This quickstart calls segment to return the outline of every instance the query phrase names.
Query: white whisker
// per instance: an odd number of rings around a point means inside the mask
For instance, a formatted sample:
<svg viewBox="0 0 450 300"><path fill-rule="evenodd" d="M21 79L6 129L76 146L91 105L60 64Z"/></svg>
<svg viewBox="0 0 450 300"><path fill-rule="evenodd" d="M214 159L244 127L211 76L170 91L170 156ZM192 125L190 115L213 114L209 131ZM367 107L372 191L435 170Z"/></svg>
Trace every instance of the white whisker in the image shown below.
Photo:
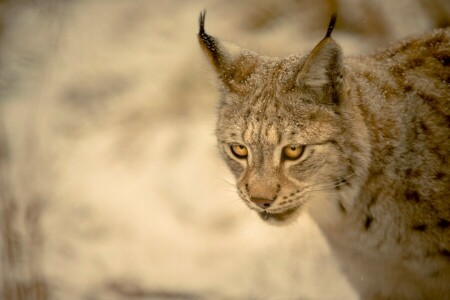
<svg viewBox="0 0 450 300"><path fill-rule="evenodd" d="M345 184L345 180L346 181L358 173L354 172L344 177L339 179L335 181L323 183L314 184L306 187L305 189L310 189L310 188L312 189L307 191L311 191L316 189L314 188L324 188L324 189L328 188L332 188Z"/></svg>
<svg viewBox="0 0 450 300"><path fill-rule="evenodd" d="M333 189L337 187L343 186L347 184L346 182L338 182L340 183L336 183L332 185L321 187L315 188L317 189L311 189L307 191L309 192L321 191L324 190Z"/></svg>
<svg viewBox="0 0 450 300"><path fill-rule="evenodd" d="M230 186L235 187L236 187L236 184L232 182L231 182L228 180L224 178L221 178L221 180L224 184L225 183Z"/></svg>

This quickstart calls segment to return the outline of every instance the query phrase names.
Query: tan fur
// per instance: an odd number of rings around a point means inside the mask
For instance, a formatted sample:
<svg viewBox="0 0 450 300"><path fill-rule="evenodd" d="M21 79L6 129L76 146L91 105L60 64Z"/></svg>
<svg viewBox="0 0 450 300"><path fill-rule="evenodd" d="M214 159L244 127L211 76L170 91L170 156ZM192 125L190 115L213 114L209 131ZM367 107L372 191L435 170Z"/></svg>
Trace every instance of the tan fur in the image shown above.
<svg viewBox="0 0 450 300"><path fill-rule="evenodd" d="M222 95L218 112L217 135L220 152L236 177L238 193L246 204L268 222L281 225L291 221L303 210L308 210L324 232L350 281L364 299L450 299L450 167L449 162L450 136L450 29L443 29L401 42L391 48L373 55L353 58L343 58L341 48L328 34L308 55L295 55L282 59L264 57L247 50L228 50L227 46L204 32L202 15L199 39L203 49L208 55L222 83ZM283 147L294 145L305 145L304 153L297 161L283 159ZM245 145L250 154L244 159L235 158L230 149L231 144ZM260 208L253 199L267 199L271 201L270 208Z"/></svg>

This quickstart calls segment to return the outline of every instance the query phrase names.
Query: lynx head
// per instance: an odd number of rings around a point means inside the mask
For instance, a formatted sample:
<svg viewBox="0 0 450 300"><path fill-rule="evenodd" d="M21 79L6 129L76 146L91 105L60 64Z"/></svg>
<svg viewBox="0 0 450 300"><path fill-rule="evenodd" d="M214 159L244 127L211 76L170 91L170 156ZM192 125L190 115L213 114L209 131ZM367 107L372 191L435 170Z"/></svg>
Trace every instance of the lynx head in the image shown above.
<svg viewBox="0 0 450 300"><path fill-rule="evenodd" d="M220 41L206 33L204 28L205 12L200 14L200 28L198 36L200 43L219 79L222 93L219 104L218 119L216 133L221 154L236 178L238 192L243 201L252 209L258 212L262 219L272 223L283 223L294 218L305 204L312 202L326 202L342 213L347 209L354 189L358 160L353 158L351 147L359 147L359 141L352 134L345 110L343 80L342 52L340 47L330 36L337 17L332 17L326 35L308 55L295 55L280 59L261 56L253 52Z"/></svg>

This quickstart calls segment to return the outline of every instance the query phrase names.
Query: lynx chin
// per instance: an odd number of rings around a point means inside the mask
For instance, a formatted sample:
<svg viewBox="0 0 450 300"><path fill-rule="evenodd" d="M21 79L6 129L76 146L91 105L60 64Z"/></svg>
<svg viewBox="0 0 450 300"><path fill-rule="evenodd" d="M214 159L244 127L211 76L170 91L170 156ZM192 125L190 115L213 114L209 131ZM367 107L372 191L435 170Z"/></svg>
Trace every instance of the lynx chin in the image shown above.
<svg viewBox="0 0 450 300"><path fill-rule="evenodd" d="M199 42L217 75L221 87L216 134L221 154L237 180L237 192L245 204L269 224L286 224L307 210L320 227L339 260L343 271L363 299L450 299L450 166L449 161L450 139L450 29L441 29L402 41L383 51L360 57L343 57L343 49L330 37L337 17L332 17L325 36L308 54L277 58L266 57L218 40L204 32L205 12L200 14Z"/></svg>

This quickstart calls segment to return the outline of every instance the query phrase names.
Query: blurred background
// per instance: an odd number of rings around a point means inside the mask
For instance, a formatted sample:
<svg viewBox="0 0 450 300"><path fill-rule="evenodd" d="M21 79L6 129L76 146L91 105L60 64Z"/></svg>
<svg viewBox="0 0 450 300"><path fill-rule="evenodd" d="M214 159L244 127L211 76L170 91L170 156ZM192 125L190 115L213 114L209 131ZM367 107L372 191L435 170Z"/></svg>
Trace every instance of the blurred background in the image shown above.
<svg viewBox="0 0 450 300"><path fill-rule="evenodd" d="M277 0L218 1L66 0L16 0L0 2L0 299L357 299L356 295L343 276L320 232L306 214L287 227L272 227L264 223L240 201L234 188L234 180L217 154L214 134L217 93L215 77L198 45L196 36L199 12L207 8L206 31L215 37L270 56L281 56L308 51L324 36L331 13L338 12L338 20L333 36L347 55L370 53L400 38L435 28L448 26L450 22L450 2L446 0Z"/></svg>

